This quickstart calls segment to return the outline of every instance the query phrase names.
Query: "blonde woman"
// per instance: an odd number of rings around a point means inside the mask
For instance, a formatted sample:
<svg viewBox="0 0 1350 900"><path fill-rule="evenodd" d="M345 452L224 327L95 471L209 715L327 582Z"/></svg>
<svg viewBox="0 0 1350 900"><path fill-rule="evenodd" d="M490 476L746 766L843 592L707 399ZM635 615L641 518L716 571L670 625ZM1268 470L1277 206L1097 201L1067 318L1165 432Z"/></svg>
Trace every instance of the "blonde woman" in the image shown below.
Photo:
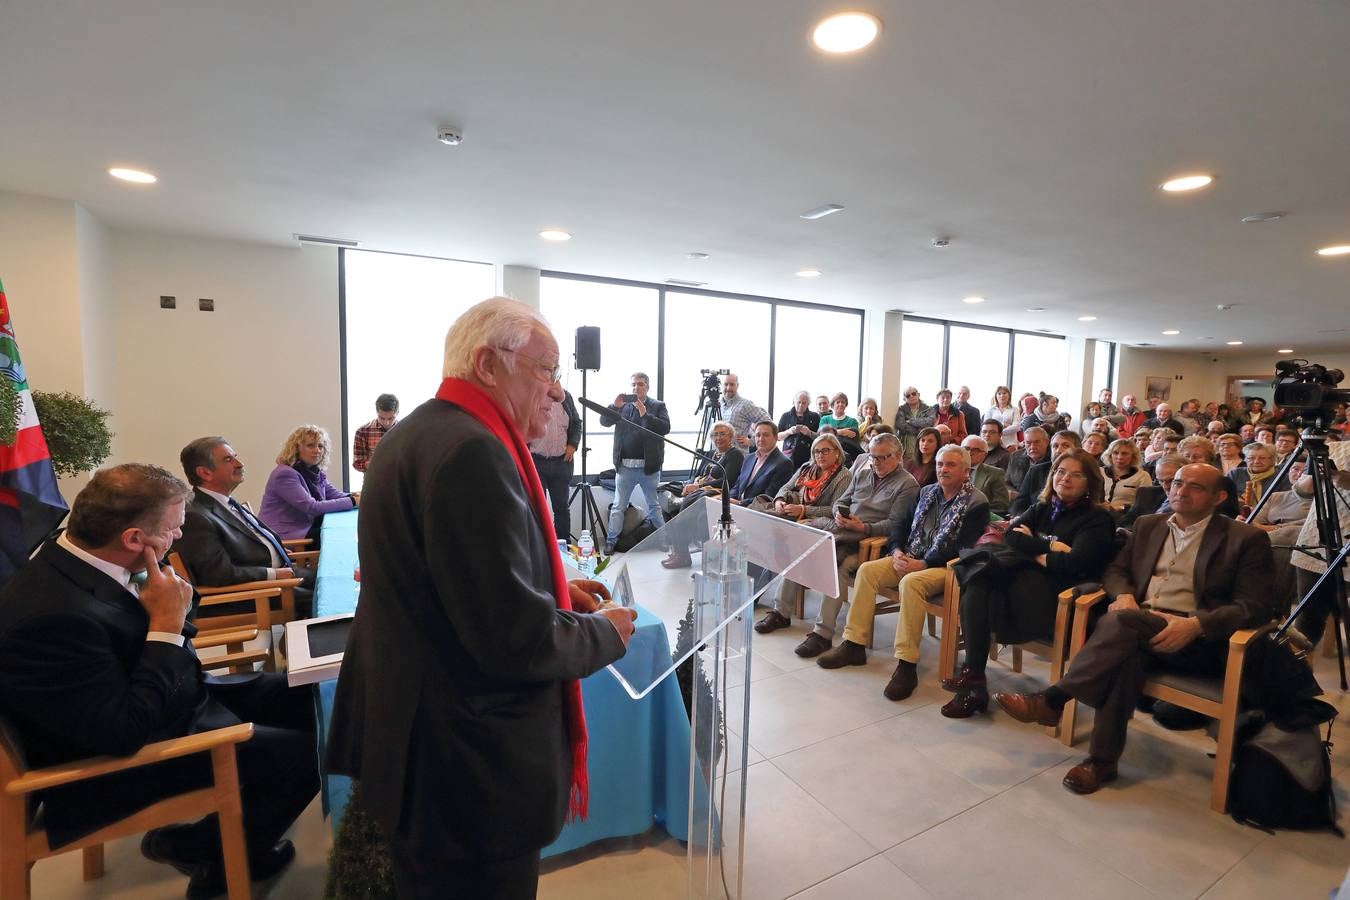
<svg viewBox="0 0 1350 900"><path fill-rule="evenodd" d="M302 425L293 431L284 443L277 458L277 465L268 478L259 511L259 518L282 539L317 538L322 517L326 513L353 509L359 504L359 495L342 492L330 483L324 471L329 459L330 441L326 430L314 425Z"/></svg>
<svg viewBox="0 0 1350 900"><path fill-rule="evenodd" d="M1122 438L1110 443L1102 457L1102 472L1104 479L1104 501L1111 510L1122 511L1129 508L1139 487L1153 485L1153 480L1149 473L1142 468L1141 455L1138 446L1131 440Z"/></svg>
<svg viewBox="0 0 1350 900"><path fill-rule="evenodd" d="M1000 385L996 389L991 400L991 406L985 411L984 420L994 420L1000 423L1002 430L1001 444L1011 452L1018 447L1018 434L1021 417L1018 407L1012 404L1010 388Z"/></svg>

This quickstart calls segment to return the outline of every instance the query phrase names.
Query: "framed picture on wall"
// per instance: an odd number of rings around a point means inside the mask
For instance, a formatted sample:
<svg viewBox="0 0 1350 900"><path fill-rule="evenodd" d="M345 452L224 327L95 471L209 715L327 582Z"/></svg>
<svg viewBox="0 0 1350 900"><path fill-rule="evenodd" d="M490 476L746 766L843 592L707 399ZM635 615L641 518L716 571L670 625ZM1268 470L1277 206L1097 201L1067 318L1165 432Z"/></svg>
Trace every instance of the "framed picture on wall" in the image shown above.
<svg viewBox="0 0 1350 900"><path fill-rule="evenodd" d="M1151 408L1164 401L1170 401L1170 394L1172 378L1163 376L1146 376L1146 392L1148 407Z"/></svg>

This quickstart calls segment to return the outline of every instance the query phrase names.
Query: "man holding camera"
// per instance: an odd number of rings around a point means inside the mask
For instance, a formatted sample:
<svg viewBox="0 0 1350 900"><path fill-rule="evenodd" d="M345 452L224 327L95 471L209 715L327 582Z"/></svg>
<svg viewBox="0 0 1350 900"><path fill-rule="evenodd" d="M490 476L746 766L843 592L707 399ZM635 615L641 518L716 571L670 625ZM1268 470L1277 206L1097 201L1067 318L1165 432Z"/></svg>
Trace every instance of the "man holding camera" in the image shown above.
<svg viewBox="0 0 1350 900"><path fill-rule="evenodd" d="M664 457L664 440L634 427L628 427L628 422L662 435L669 434L671 424L665 403L648 396L650 380L645 373L639 372L632 375L632 394L621 394L600 418L600 424L605 427L616 426L613 455L616 475L615 496L609 519L604 555L611 555L622 530L624 516L634 489L641 488L648 511L647 520L655 530L664 526L664 517L656 494Z"/></svg>

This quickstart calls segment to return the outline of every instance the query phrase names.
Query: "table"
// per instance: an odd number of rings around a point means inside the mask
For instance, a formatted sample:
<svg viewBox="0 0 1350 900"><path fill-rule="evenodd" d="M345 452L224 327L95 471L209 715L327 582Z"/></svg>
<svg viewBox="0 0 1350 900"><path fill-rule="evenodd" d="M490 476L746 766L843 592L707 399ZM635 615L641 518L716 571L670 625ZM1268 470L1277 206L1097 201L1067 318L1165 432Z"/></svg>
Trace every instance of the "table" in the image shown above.
<svg viewBox="0 0 1350 900"><path fill-rule="evenodd" d="M687 827L690 727L676 679L670 676L640 701L633 701L606 669L582 681L583 699L589 735L590 810L588 820L566 824L558 839L542 851L545 857L565 853L601 839L643 834L655 824L680 841L688 838ZM352 577L357 559L356 528L358 510L327 514L324 519L314 602L315 617L354 611L356 604L356 585ZM655 616L641 608L629 652L650 654L654 662L670 659L666 628ZM335 832L350 794L351 781L344 776L326 776L323 794L325 812L330 812ZM316 684L321 753L326 740L336 686L336 680Z"/></svg>

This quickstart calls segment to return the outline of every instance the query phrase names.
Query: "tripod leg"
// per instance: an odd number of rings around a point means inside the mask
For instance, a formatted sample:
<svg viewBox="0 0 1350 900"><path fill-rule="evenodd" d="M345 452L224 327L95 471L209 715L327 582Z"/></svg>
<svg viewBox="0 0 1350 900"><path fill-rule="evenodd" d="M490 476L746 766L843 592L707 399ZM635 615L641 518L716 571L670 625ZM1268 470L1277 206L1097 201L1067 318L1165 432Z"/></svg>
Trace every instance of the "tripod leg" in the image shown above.
<svg viewBox="0 0 1350 900"><path fill-rule="evenodd" d="M1339 608L1332 613L1332 626L1334 630L1340 679L1341 691L1350 690L1350 685L1347 684L1347 678L1343 637L1343 621L1341 613Z"/></svg>

